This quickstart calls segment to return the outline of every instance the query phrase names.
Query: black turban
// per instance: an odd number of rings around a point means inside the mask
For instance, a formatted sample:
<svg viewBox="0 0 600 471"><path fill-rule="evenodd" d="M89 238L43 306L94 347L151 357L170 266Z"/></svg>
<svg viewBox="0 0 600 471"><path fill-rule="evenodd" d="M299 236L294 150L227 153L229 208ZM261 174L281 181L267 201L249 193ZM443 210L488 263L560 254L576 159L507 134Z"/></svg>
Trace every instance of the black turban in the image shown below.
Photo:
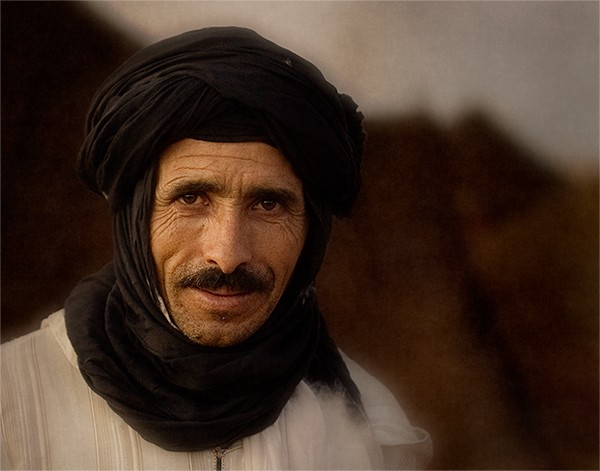
<svg viewBox="0 0 600 471"><path fill-rule="evenodd" d="M312 64L249 30L238 28L210 28L181 34L141 50L113 73L96 94L87 119L86 138L78 158L78 174L89 187L107 198L113 214L115 253L113 262L98 273L80 282L65 304L67 331L78 356L80 370L87 383L130 425L146 439L168 450L191 451L226 445L272 425L302 379L341 390L360 411L360 396L328 332L318 307L314 283L329 237L331 216L348 214L360 186L360 164L364 135L356 105L348 96L340 95ZM225 141L264 141L280 149L302 181L310 220L309 234L292 279L273 313L257 332L239 345L222 348L207 347L193 342L171 324L163 313L149 241L149 227L158 158L167 146L185 138Z"/></svg>
<svg viewBox="0 0 600 471"><path fill-rule="evenodd" d="M310 199L320 201L334 214L344 215L349 211L360 187L360 167L364 137L361 126L362 117L351 97L339 94L315 66L302 58L246 29L236 28L209 28L204 30L188 32L147 47L125 63L105 82L96 95L89 113L86 128L87 137L79 157L78 167L79 175L90 188L107 196L112 207L117 208L130 197L131 189L166 146L186 136L203 121L210 121L215 101L213 95L206 97L200 83L208 85L222 97L236 101L253 111L276 145L291 163L302 182Z"/></svg>

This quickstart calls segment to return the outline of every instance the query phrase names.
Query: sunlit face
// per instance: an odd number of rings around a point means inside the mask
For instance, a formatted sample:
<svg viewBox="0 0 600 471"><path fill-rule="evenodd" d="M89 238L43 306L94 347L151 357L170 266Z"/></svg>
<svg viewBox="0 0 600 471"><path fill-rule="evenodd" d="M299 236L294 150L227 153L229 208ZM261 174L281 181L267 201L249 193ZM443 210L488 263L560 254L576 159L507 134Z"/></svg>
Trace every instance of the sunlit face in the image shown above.
<svg viewBox="0 0 600 471"><path fill-rule="evenodd" d="M189 339L208 346L229 346L245 340L263 325L282 295L292 274L306 238L308 227L301 181L296 177L287 161L276 148L260 142L218 143L186 139L167 148L160 159L150 228L151 248L162 296L173 321ZM223 283L223 274L230 275Z"/></svg>

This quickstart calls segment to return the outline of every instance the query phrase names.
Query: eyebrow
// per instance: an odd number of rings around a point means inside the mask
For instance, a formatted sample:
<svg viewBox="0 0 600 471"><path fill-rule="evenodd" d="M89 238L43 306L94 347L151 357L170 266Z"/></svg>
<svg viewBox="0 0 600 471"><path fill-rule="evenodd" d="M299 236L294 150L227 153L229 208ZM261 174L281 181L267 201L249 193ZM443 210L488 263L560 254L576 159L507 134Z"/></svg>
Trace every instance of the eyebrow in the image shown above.
<svg viewBox="0 0 600 471"><path fill-rule="evenodd" d="M292 207L297 205L304 204L303 198L301 198L294 192L285 188L279 187L253 187L246 194L251 200L275 200L288 207Z"/></svg>
<svg viewBox="0 0 600 471"><path fill-rule="evenodd" d="M263 199L273 199L278 201L285 205L292 206L300 204L304 204L303 195L299 195L295 192L283 186L258 185L251 187L243 193L243 198L255 200ZM175 199L187 194L196 194L200 193L213 194L225 194L225 188L218 183L204 180L190 180L178 182L169 187L166 191L166 195L168 199Z"/></svg>
<svg viewBox="0 0 600 471"><path fill-rule="evenodd" d="M208 193L223 193L223 188L219 185L212 182L200 180L188 180L186 181L182 181L168 186L165 192L168 199L174 199L187 194Z"/></svg>

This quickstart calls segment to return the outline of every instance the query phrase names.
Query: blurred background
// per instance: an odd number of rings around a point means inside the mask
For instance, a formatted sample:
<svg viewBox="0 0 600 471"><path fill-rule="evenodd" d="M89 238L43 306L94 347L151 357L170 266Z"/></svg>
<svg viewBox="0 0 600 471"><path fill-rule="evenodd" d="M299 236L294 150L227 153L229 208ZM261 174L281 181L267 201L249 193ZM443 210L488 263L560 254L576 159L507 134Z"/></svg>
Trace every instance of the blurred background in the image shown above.
<svg viewBox="0 0 600 471"><path fill-rule="evenodd" d="M431 469L598 469L598 162L599 130L598 61L599 53L598 2L203 2L0 2L2 63L2 342L36 329L43 318L61 306L76 282L111 259L110 217L103 201L85 190L74 176L74 161L82 139L86 108L97 87L118 64L142 46L189 29L213 25L245 25L314 62L341 91L349 94L361 105L368 135L363 189L352 217L337 223L319 282L321 303L337 343L390 387L402 403L413 423L429 430L435 443Z"/></svg>

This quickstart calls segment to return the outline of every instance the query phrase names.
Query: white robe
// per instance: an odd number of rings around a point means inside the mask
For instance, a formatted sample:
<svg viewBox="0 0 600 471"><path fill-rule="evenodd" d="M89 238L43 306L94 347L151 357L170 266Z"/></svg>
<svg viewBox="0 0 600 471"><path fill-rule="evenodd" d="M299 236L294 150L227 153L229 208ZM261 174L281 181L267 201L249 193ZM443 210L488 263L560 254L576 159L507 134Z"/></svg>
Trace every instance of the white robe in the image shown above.
<svg viewBox="0 0 600 471"><path fill-rule="evenodd" d="M361 392L368 420L366 424L359 424L348 414L340 396L301 382L274 424L261 432L241 440L226 450L208 450L200 452L170 452L146 441L111 410L107 403L87 386L78 369L75 352L67 336L64 321L64 311L59 311L44 321L41 329L2 346L1 421L1 469L82 469L170 470L249 469L415 469L425 466L431 454L431 442L427 433L412 426L390 392L382 385L351 360L345 357L352 377Z"/></svg>

